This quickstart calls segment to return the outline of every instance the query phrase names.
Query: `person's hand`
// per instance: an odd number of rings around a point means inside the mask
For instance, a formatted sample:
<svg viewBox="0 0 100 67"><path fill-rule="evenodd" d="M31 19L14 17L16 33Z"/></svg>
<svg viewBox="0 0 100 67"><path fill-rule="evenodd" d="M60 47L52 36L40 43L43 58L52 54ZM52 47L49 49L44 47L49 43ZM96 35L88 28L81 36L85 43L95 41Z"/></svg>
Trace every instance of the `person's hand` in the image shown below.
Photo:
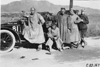
<svg viewBox="0 0 100 67"><path fill-rule="evenodd" d="M69 27L68 32L71 32L73 30L70 28Z"/></svg>
<svg viewBox="0 0 100 67"><path fill-rule="evenodd" d="M80 21L84 22L83 21L82 18Z"/></svg>
<svg viewBox="0 0 100 67"><path fill-rule="evenodd" d="M71 28L68 28L68 30L71 30Z"/></svg>
<svg viewBox="0 0 100 67"><path fill-rule="evenodd" d="M39 20L38 24L42 23L40 22Z"/></svg>
<svg viewBox="0 0 100 67"><path fill-rule="evenodd" d="M48 37L53 38L53 36L52 35L48 33Z"/></svg>
<svg viewBox="0 0 100 67"><path fill-rule="evenodd" d="M59 39L57 38L59 37L54 37L55 40Z"/></svg>

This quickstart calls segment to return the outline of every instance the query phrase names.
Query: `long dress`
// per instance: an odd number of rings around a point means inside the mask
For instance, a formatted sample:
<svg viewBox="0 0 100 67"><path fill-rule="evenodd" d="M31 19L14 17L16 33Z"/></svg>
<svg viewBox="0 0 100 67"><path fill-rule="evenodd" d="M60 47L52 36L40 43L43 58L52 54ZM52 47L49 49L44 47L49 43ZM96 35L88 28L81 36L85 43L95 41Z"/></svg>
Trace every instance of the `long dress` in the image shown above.
<svg viewBox="0 0 100 67"><path fill-rule="evenodd" d="M43 18L40 14L36 13L34 15L30 15L28 20L29 26L25 26L24 30L23 31L24 38L30 42L31 43L44 43L45 41L44 35L43 31L42 24L45 22ZM41 22L40 23L40 21L41 21Z"/></svg>
<svg viewBox="0 0 100 67"><path fill-rule="evenodd" d="M80 36L78 27L77 22L78 24L81 20L82 21L78 16L74 14L75 15L71 15L70 18L71 19L70 24L71 28L70 26L71 29L70 34L70 40L71 42L75 42L79 43L81 39Z"/></svg>
<svg viewBox="0 0 100 67"><path fill-rule="evenodd" d="M69 40L70 36L69 38L69 32L70 32L68 28L68 16L70 16L66 14L62 15L58 14L57 20L58 24L58 27L60 31L60 37L64 43L70 43L70 38Z"/></svg>

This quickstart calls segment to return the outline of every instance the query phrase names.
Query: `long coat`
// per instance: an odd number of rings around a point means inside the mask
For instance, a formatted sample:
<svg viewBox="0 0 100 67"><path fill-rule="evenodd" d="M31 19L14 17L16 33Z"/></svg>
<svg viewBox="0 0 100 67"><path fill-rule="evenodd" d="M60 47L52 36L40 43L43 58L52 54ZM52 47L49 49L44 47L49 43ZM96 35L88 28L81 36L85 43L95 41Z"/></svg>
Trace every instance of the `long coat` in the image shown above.
<svg viewBox="0 0 100 67"><path fill-rule="evenodd" d="M80 40L81 40L79 31L77 23L81 23L79 22L82 21L76 14L72 15L70 17L71 20L70 23L71 28L70 26L71 29L70 34L70 41L73 42L80 42Z"/></svg>
<svg viewBox="0 0 100 67"><path fill-rule="evenodd" d="M70 38L69 35L68 22L68 15L67 14L61 15L59 13L57 17L58 27L60 31L60 37L64 43L70 43L70 39L68 38Z"/></svg>
<svg viewBox="0 0 100 67"><path fill-rule="evenodd" d="M43 34L42 24L45 22L43 18L40 14L36 13L34 15L30 15L28 19L28 21L29 25L27 27L26 25L23 31L24 38L30 42L31 43L41 43L45 42L44 33ZM39 22L40 21L42 22Z"/></svg>

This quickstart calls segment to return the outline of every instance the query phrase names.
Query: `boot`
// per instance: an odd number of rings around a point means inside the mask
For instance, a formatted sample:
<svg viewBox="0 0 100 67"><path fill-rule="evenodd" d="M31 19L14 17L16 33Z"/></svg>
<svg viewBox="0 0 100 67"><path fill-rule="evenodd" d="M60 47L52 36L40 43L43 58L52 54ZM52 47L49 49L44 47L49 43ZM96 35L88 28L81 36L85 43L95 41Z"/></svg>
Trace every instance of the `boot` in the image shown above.
<svg viewBox="0 0 100 67"><path fill-rule="evenodd" d="M42 45L41 43L38 47L37 51L43 50L42 49Z"/></svg>
<svg viewBox="0 0 100 67"><path fill-rule="evenodd" d="M81 45L83 48L87 45L87 42L83 39L82 38Z"/></svg>

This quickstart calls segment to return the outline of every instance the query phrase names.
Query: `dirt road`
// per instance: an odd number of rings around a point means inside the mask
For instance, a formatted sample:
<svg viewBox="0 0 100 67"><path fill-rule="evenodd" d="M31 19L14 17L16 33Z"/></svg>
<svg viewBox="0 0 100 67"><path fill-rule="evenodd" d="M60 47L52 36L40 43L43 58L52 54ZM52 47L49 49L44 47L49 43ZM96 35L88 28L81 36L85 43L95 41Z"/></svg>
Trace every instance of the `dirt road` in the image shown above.
<svg viewBox="0 0 100 67"><path fill-rule="evenodd" d="M79 47L78 49L67 49L62 52L57 51L53 51L51 55L45 54L49 51L43 50L37 52L35 49L26 48L22 48L22 47L18 49L14 48L14 50L12 52L4 54L0 54L0 67L100 67L100 39L98 38L86 38L86 40L88 43L88 45L84 48ZM96 65L98 66L95 66Z"/></svg>

